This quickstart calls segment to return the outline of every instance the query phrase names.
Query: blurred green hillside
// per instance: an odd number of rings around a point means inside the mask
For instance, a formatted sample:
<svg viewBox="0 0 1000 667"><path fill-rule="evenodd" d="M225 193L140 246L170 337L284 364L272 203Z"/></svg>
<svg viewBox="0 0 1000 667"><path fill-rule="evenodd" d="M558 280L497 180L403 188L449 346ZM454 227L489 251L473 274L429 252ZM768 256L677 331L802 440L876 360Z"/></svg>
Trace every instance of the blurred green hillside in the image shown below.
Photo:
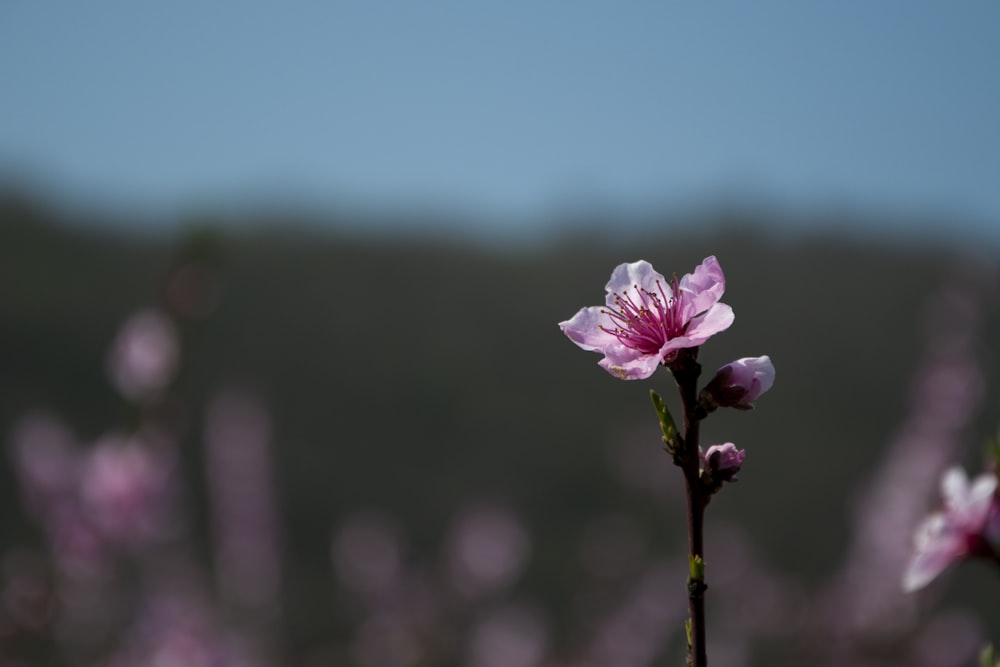
<svg viewBox="0 0 1000 667"><path fill-rule="evenodd" d="M182 425L185 481L203 559L210 560L200 423L205 405L226 385L249 386L265 400L274 423L273 451L284 554L281 650L288 664L304 664L325 646L348 640L354 611L330 564L331 535L349 514L373 509L395 518L403 529L407 560L432 574L444 567L443 545L455 514L472 503L495 502L511 507L524 522L532 544L526 569L506 595L534 600L547 612L556 654L592 630L575 599L587 577L578 546L594 516L631 516L642 525L646 561L683 553L681 476L660 453L656 420L647 399L650 387L673 400L670 377L659 373L649 382L619 382L596 366L599 356L577 350L555 326L582 307L603 302L604 283L619 262L645 258L666 274L689 272L705 255L716 254L725 272L736 324L700 350L706 374L736 357L770 354L778 371L775 387L752 412L713 415L702 431L707 442L734 441L748 452L741 480L714 500L707 524L741 527L766 563L808 591L836 569L849 543L852 502L906 413L910 380L924 350L922 337L928 297L954 275L965 276L980 264L959 246L874 244L826 233L783 241L757 232L759 220L736 216L700 234L696 225L663 227L657 234L612 243L598 234L568 234L531 248L490 248L460 241L401 234L391 238L283 227L280 216L250 231L216 228L206 219L180 235L140 235L70 224L38 203L10 197L0 204L0 425L7 434L22 415L42 409L59 416L87 443L109 430L126 428L135 417L104 376L107 350L128 313L161 300L165 277L182 258L197 257L216 270L217 305L209 316L183 325L181 372L172 390L176 422ZM6 462L0 465L0 549L39 543L38 531L21 510L17 481ZM969 431L968 463L977 463L975 449L1000 421L1000 360L993 347L979 345L984 374L993 380ZM997 339L997 298L988 298L981 340ZM635 483L635 466L662 477L662 490ZM993 601L962 599L983 614L1000 612L993 587ZM627 587L627 571L601 589L606 600ZM726 589L712 586L709 553L710 610ZM976 586L959 580L963 596Z"/></svg>

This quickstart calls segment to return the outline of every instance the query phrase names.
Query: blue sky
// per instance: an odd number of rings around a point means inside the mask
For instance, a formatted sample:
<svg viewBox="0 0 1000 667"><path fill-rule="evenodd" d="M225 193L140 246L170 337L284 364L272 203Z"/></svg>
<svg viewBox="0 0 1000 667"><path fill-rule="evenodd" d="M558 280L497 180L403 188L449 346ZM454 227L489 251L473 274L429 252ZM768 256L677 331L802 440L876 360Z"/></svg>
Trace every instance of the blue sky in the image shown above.
<svg viewBox="0 0 1000 667"><path fill-rule="evenodd" d="M6 0L0 4L0 167L41 180L56 191L159 210L181 210L195 202L295 196L320 204L392 207L453 205L503 218L536 215L578 201L639 208L745 195L819 210L832 203L920 214L948 213L981 230L1000 226L1000 2L851 1L577 2L438 0L387 2L372 0L262 2L219 0L45 2Z"/></svg>

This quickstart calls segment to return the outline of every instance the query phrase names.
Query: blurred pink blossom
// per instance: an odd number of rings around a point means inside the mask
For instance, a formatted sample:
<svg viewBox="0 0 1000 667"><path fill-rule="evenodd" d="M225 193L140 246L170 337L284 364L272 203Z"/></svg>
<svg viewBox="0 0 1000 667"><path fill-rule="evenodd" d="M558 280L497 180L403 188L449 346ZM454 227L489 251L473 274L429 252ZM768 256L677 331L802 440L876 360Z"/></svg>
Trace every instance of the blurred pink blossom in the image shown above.
<svg viewBox="0 0 1000 667"><path fill-rule="evenodd" d="M495 591L506 587L516 580L526 563L531 544L529 536L519 518L512 511L500 506L483 506L466 509L457 519L451 530L448 559L454 583L459 590L470 595Z"/></svg>
<svg viewBox="0 0 1000 667"><path fill-rule="evenodd" d="M910 592L923 588L950 565L968 557L981 556L997 558L996 546L1000 540L1000 509L996 499L997 477L991 473L984 473L971 482L960 467L953 467L946 471L941 482L941 492L944 503L943 510L929 515L916 529L913 554L903 577L903 589Z"/></svg>
<svg viewBox="0 0 1000 667"><path fill-rule="evenodd" d="M69 430L61 421L46 413L37 413L22 418L13 430L11 441L11 459L19 480L25 503L30 511L39 516L43 515L53 506L76 494L78 476L81 457L76 440Z"/></svg>
<svg viewBox="0 0 1000 667"><path fill-rule="evenodd" d="M387 592L402 573L402 543L396 523L384 514L373 511L360 511L348 516L333 537L332 555L336 573L343 586L361 594L378 595Z"/></svg>
<svg viewBox="0 0 1000 667"><path fill-rule="evenodd" d="M921 348L911 383L907 415L898 428L878 466L859 493L854 504L852 537L841 570L832 578L816 605L823 611L814 617L811 632L815 644L825 647L822 653L811 656L813 665L871 664L880 648L898 645L919 630L922 619L918 608L928 600L902 593L899 578L912 554L913 528L927 512L924 499L939 482L941 470L957 457L968 442L965 432L983 397L985 384L982 359L984 316L995 295L995 273L983 265L965 261L944 287L931 295L924 308Z"/></svg>
<svg viewBox="0 0 1000 667"><path fill-rule="evenodd" d="M166 525L166 508L172 464L146 444L111 434L94 445L88 453L81 472L80 491L83 508L89 519L107 539L122 544L138 544L164 536Z"/></svg>
<svg viewBox="0 0 1000 667"><path fill-rule="evenodd" d="M241 638L226 630L216 619L208 602L193 591L163 591L154 592L121 647L106 663L106 667L262 667L262 662L252 651L247 651Z"/></svg>
<svg viewBox="0 0 1000 667"><path fill-rule="evenodd" d="M58 419L43 413L23 417L14 430L11 443L11 456L20 486L25 507L39 522L50 544L55 563L61 572L75 579L93 579L106 575L109 567L107 548L96 528L84 513L80 499L80 483L85 457L74 437Z"/></svg>
<svg viewBox="0 0 1000 667"><path fill-rule="evenodd" d="M280 581L279 531L271 462L271 420L266 406L259 400L244 392L232 390L222 394L211 403L206 417L205 452L213 518L217 576L222 594L228 603L252 610L260 623L273 622L278 604Z"/></svg>
<svg viewBox="0 0 1000 667"><path fill-rule="evenodd" d="M548 649L549 640L547 628L541 612L533 606L515 603L493 610L472 629L468 660L466 664L470 667L536 667L541 664Z"/></svg>
<svg viewBox="0 0 1000 667"><path fill-rule="evenodd" d="M108 361L108 369L111 380L117 389L127 398L134 400L142 400L150 397L166 387L173 378L179 359L179 343L176 329L168 317L156 310L148 309L136 312L126 322L120 331L111 348Z"/></svg>
<svg viewBox="0 0 1000 667"><path fill-rule="evenodd" d="M710 255L691 273L669 282L645 260L620 265L616 267L606 287L606 305L583 308L569 320L558 324L563 332L582 349L605 354L599 365L617 378L630 380L649 378L659 365L669 364L680 349L697 347L732 324L734 317L731 307L719 302L724 292L725 282L723 273L715 257Z"/></svg>

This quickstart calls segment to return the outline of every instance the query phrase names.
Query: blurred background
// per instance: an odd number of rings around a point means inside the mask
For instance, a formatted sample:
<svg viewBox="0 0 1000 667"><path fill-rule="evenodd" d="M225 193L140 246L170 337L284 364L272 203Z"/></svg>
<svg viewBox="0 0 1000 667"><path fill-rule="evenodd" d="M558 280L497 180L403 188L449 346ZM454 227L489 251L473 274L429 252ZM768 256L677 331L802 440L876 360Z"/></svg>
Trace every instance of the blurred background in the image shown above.
<svg viewBox="0 0 1000 667"><path fill-rule="evenodd" d="M998 431L1000 183L1000 6L992 3L844 2L822 8L789 2L625 3L294 2L0 3L0 663L13 666L272 665L387 667L654 667L683 664L686 550L681 476L662 451L649 388L677 404L666 371L644 382L619 382L564 337L555 324L600 301L614 265L644 257L666 275L689 273L707 254L719 257L736 323L700 350L706 374L737 357L771 355L777 383L751 413L715 413L703 426L707 444L732 440L748 452L740 481L712 500L707 525L709 652L713 665L970 665L982 644L997 640L998 579L986 564L967 563L915 595L899 590L915 525L937 504L939 475L953 463L980 472L984 442Z"/></svg>

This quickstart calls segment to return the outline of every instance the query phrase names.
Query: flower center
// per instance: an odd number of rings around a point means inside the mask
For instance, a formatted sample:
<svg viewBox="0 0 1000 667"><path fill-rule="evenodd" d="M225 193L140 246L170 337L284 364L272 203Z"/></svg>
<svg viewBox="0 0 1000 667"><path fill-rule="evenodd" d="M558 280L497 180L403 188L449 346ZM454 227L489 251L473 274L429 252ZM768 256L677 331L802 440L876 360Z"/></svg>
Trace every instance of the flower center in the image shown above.
<svg viewBox="0 0 1000 667"><path fill-rule="evenodd" d="M997 554L992 545L982 534L978 533L965 534L965 544L966 552L969 556L976 557L996 558Z"/></svg>
<svg viewBox="0 0 1000 667"><path fill-rule="evenodd" d="M611 327L599 326L602 330L613 335L625 346L649 354L657 353L667 341L684 334L688 323L683 321L681 314L682 301L676 276L668 287L669 295L659 280L656 281L656 290L647 290L634 284L632 289L621 293L614 293L615 308L607 308L600 311L611 320Z"/></svg>

